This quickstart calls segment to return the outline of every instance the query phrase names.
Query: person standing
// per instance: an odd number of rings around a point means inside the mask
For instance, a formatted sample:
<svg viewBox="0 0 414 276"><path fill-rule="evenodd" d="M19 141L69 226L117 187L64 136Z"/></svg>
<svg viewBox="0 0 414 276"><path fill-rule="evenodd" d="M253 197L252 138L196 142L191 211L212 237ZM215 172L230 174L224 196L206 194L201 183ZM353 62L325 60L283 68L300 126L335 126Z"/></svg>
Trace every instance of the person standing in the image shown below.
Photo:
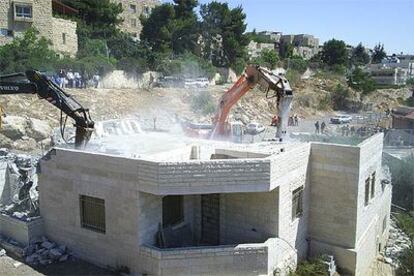
<svg viewBox="0 0 414 276"><path fill-rule="evenodd" d="M324 134L325 132L326 125L324 121L321 123L321 134Z"/></svg>
<svg viewBox="0 0 414 276"><path fill-rule="evenodd" d="M316 121L315 126L315 134L319 134L320 133L319 130L319 121Z"/></svg>
<svg viewBox="0 0 414 276"><path fill-rule="evenodd" d="M62 69L61 68L58 74L60 81L59 86L60 84L60 88L64 89L65 88L66 76L65 71Z"/></svg>
<svg viewBox="0 0 414 276"><path fill-rule="evenodd" d="M297 126L298 126L298 121L299 119L296 113L294 116L294 125Z"/></svg>
<svg viewBox="0 0 414 276"><path fill-rule="evenodd" d="M69 88L73 88L74 86L74 75L71 69L69 69L69 70L66 77L67 77L68 82L68 86Z"/></svg>

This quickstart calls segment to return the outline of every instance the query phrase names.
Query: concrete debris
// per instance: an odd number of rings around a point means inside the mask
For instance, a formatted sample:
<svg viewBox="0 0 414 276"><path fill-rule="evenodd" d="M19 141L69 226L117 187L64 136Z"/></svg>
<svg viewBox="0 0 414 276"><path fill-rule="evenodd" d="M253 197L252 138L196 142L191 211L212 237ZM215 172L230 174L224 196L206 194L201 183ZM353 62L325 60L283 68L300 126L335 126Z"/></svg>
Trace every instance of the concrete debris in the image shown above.
<svg viewBox="0 0 414 276"><path fill-rule="evenodd" d="M17 268L23 264L20 262L14 262L13 264L14 268Z"/></svg>
<svg viewBox="0 0 414 276"><path fill-rule="evenodd" d="M37 266L38 265L47 265L58 262L64 262L68 260L71 256L70 252L66 249L68 248L64 245L58 245L55 243L50 241L45 237L40 238L42 239L37 239L32 241L24 250L25 262L31 265Z"/></svg>
<svg viewBox="0 0 414 276"><path fill-rule="evenodd" d="M36 166L38 159L28 155L11 153L6 149L0 149L0 213L5 214L23 221L30 221L31 218L39 216L37 183Z"/></svg>
<svg viewBox="0 0 414 276"><path fill-rule="evenodd" d="M1 249L0 252L0 257L2 257L6 255L6 250L5 249Z"/></svg>
<svg viewBox="0 0 414 276"><path fill-rule="evenodd" d="M391 219L390 222L389 238L386 246L382 254L384 257L384 261L389 264L396 268L400 267L398 259L402 252L406 249L410 247L411 241L407 234L400 230L393 219Z"/></svg>

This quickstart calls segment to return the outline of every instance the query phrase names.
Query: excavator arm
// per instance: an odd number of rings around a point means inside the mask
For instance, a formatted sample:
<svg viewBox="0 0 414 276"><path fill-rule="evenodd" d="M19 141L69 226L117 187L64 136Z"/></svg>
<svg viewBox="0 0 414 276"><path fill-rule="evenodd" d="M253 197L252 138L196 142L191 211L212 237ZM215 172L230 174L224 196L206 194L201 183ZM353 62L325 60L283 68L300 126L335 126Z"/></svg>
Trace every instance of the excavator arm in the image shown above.
<svg viewBox="0 0 414 276"><path fill-rule="evenodd" d="M71 96L44 75L37 71L30 70L25 73L18 73L0 76L0 95L27 94L37 94L40 99L44 99L59 109L65 114L73 119L75 123L74 125L76 129L75 144L75 148L81 148L85 146L89 140L94 128L94 123L90 117L89 110L82 107L82 105Z"/></svg>
<svg viewBox="0 0 414 276"><path fill-rule="evenodd" d="M276 137L281 138L286 132L288 115L293 97L293 93L289 83L285 77L277 75L265 68L255 65L248 65L245 72L233 86L224 94L220 100L218 109L213 121L215 126L211 136L215 138L221 137L226 135L227 130L226 128L228 116L233 106L248 92L257 86L261 91L265 93L266 98L276 98L277 102L278 114L279 119L278 121Z"/></svg>

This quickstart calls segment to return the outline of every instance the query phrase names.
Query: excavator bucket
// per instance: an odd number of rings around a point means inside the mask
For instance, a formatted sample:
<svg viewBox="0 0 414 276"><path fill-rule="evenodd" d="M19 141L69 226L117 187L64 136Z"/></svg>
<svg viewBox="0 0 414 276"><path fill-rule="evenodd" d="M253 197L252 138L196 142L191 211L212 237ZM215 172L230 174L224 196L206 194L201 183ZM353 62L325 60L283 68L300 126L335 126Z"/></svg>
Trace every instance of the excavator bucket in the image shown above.
<svg viewBox="0 0 414 276"><path fill-rule="evenodd" d="M75 142L75 148L78 149L84 149L91 138L92 132L93 134L93 129L89 128L80 127L76 127Z"/></svg>

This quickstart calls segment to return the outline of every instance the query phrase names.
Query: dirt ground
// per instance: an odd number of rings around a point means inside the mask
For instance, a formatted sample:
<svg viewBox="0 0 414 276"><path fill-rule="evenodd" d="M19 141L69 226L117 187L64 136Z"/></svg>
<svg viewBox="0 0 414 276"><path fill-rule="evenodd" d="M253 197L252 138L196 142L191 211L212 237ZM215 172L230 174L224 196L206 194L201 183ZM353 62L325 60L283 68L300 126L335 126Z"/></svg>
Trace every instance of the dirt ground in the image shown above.
<svg viewBox="0 0 414 276"><path fill-rule="evenodd" d="M41 267L32 267L22 262L21 260L7 256L2 256L4 257L0 257L0 275L5 276L25 276L56 275L100 275L104 276L108 275L118 275L109 271L80 260L73 260L62 263L50 264L52 265Z"/></svg>

